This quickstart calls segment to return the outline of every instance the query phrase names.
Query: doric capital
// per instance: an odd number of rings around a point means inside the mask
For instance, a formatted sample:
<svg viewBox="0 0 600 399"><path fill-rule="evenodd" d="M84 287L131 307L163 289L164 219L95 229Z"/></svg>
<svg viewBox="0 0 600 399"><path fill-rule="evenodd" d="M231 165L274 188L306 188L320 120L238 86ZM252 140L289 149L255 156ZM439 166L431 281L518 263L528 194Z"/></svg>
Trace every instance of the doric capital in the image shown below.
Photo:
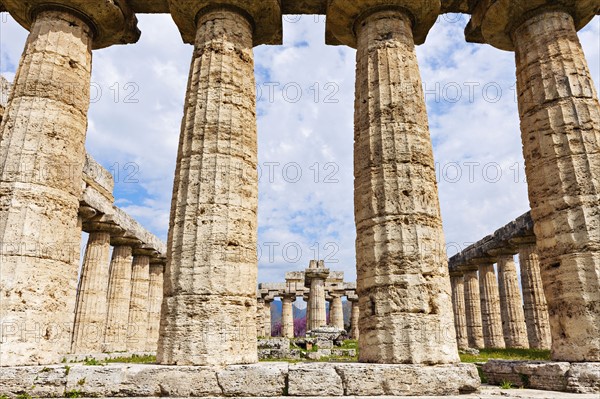
<svg viewBox="0 0 600 399"><path fill-rule="evenodd" d="M477 0L472 8L472 17L465 31L467 41L477 43L486 43L503 50L514 51L514 46L512 36L514 30L531 17L547 11L563 10L572 16L577 30L583 28L600 10L600 2L596 0Z"/></svg>
<svg viewBox="0 0 600 399"><path fill-rule="evenodd" d="M2 0L7 11L26 29L30 29L38 13L47 10L65 11L73 14L80 18L89 25L93 35L93 48L98 49L117 44L126 44L138 42L140 36L140 32L137 27L137 18L125 0L104 0L100 1L78 0Z"/></svg>
<svg viewBox="0 0 600 399"><path fill-rule="evenodd" d="M254 29L253 36L253 43L255 47L262 44L282 44L282 12L280 0L255 0L251 1L245 0L198 0L194 1L186 0L169 0L169 4L172 17L179 28L184 42L190 44L194 44L197 30L197 22L200 16L213 10L224 9L231 9L246 16L252 24Z"/></svg>
<svg viewBox="0 0 600 399"><path fill-rule="evenodd" d="M325 281L329 275L330 273L330 269L316 268L318 269L310 269L310 268L305 270L305 286L310 288L312 280L321 280Z"/></svg>
<svg viewBox="0 0 600 399"><path fill-rule="evenodd" d="M424 44L429 31L439 16L441 8L441 0L330 0L327 8L326 33L326 43L332 45L345 45L356 48L357 42L355 25L365 17L377 11L390 10L400 10L406 13L412 22L413 32L415 44Z"/></svg>

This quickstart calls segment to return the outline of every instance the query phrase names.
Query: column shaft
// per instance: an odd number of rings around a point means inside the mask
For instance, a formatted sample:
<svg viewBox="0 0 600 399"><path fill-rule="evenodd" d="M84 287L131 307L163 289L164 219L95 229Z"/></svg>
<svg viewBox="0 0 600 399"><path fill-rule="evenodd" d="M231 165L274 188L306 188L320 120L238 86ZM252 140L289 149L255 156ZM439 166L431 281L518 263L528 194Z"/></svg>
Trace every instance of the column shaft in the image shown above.
<svg viewBox="0 0 600 399"><path fill-rule="evenodd" d="M127 327L129 320L129 307L131 294L132 260L133 262L132 249L130 246L114 246L110 267L107 303L107 318L103 352L122 352L127 350Z"/></svg>
<svg viewBox="0 0 600 399"><path fill-rule="evenodd" d="M308 294L308 298L304 298L306 305L306 316L305 314L306 322L306 326L305 330L308 331L312 330L311 322L310 311L311 307L310 294Z"/></svg>
<svg viewBox="0 0 600 399"><path fill-rule="evenodd" d="M333 296L332 301L332 307L330 310L330 323L332 326L342 330L344 329L344 319L342 299L340 296Z"/></svg>
<svg viewBox="0 0 600 399"><path fill-rule="evenodd" d="M464 287L464 276L451 276L452 297L457 344L459 349L465 349L469 348L467 328L465 308Z"/></svg>
<svg viewBox="0 0 600 399"><path fill-rule="evenodd" d="M351 339L358 340L359 338L359 322L360 312L358 299L354 301L352 301L351 316L351 324L350 333L349 335Z"/></svg>
<svg viewBox="0 0 600 399"><path fill-rule="evenodd" d="M282 336L288 338L294 338L294 328L293 303L295 299L295 296L282 296Z"/></svg>
<svg viewBox="0 0 600 399"><path fill-rule="evenodd" d="M102 231L90 232L86 248L77 298L77 302L73 332L72 353L81 354L92 354L101 352L106 324L107 300L109 276L110 233Z"/></svg>
<svg viewBox="0 0 600 399"><path fill-rule="evenodd" d="M256 115L253 49L253 26L245 16L232 10L218 9L199 15L197 33L185 108L174 187L168 247L170 257L165 274L165 311L162 317L158 359L161 364L190 364L201 365L254 363L258 361L255 312L257 277L257 218L258 196ZM186 310L194 308L193 314Z"/></svg>
<svg viewBox="0 0 600 399"><path fill-rule="evenodd" d="M265 301L263 310L264 314L263 323L264 321L264 329L265 337L271 337L272 335L272 312L271 307L272 301Z"/></svg>
<svg viewBox="0 0 600 399"><path fill-rule="evenodd" d="M499 287L500 303L502 318L502 325L506 347L511 348L528 348L528 341L523 309L523 303L521 298L515 263L512 255L503 255L498 257L498 267Z"/></svg>
<svg viewBox="0 0 600 399"><path fill-rule="evenodd" d="M148 302L149 294L149 278L150 260L148 256L141 256L137 255L133 257L132 268L132 274L131 297L129 309L127 344L127 350L133 352L141 352L145 351L147 338L149 310Z"/></svg>
<svg viewBox="0 0 600 399"><path fill-rule="evenodd" d="M484 346L481 312L480 293L477 271L467 271L464 275L466 318L469 347L480 349L485 347Z"/></svg>
<svg viewBox="0 0 600 399"><path fill-rule="evenodd" d="M265 337L265 335L266 337L264 325L265 327L264 318L264 301L261 297L261 299L257 299L256 312L257 337Z"/></svg>
<svg viewBox="0 0 600 399"><path fill-rule="evenodd" d="M327 325L326 316L326 305L324 284L324 280L315 278L311 281L309 305L311 306L310 311L310 330L316 329Z"/></svg>
<svg viewBox="0 0 600 399"><path fill-rule="evenodd" d="M544 293L541 279L538 255L536 251L536 247L534 244L520 247L519 254L521 278L521 282L523 290L524 312L527 329L529 344L531 348L540 349L551 349L551 337L547 303Z"/></svg>
<svg viewBox="0 0 600 399"><path fill-rule="evenodd" d="M516 53L517 78L523 147L530 200L540 262L541 274L548 306L552 338L552 358L561 361L600 361L600 244L600 150L600 106L592 78L571 16L561 11L550 11L534 16L517 28L512 35Z"/></svg>
<svg viewBox="0 0 600 399"><path fill-rule="evenodd" d="M355 202L357 274L357 289L360 305L360 361L365 362L390 363L450 363L459 361L453 322L451 296L432 147L423 92L414 43L411 18L401 10L374 12L356 23L357 47L357 71L355 112Z"/></svg>
<svg viewBox="0 0 600 399"><path fill-rule="evenodd" d="M82 20L64 11L43 11L36 16L17 71L9 103L4 114L0 136L0 233L2 273L0 286L2 331L2 366L58 363L70 350L75 307L81 238L81 229L77 227L90 91L91 61L91 30Z"/></svg>
<svg viewBox="0 0 600 399"><path fill-rule="evenodd" d="M498 282L493 264L485 264L479 266L480 293L483 333L484 343L486 348L505 348L505 342L503 332Z"/></svg>
<svg viewBox="0 0 600 399"><path fill-rule="evenodd" d="M164 265L159 263L155 264L151 264L149 270L148 310L148 315L147 338L145 352L156 352L158 343L160 323L162 299L163 299L163 285Z"/></svg>

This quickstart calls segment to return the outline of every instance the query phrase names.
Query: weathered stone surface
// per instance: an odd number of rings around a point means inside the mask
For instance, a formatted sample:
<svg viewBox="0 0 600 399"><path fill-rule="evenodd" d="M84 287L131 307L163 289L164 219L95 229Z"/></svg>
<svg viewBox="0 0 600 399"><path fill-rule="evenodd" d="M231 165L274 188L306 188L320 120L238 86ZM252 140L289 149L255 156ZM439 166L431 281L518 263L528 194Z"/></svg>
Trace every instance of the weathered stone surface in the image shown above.
<svg viewBox="0 0 600 399"><path fill-rule="evenodd" d="M502 328L506 347L511 348L529 348L527 333L519 284L513 255L501 255L498 259L498 276L500 299L500 305L502 317Z"/></svg>
<svg viewBox="0 0 600 399"><path fill-rule="evenodd" d="M327 325L325 287L325 281L328 277L330 273L330 270L323 267L318 267L315 261L311 261L311 265L305 272L306 285L310 287L308 305L310 309L309 313L310 317L307 322L307 331L318 329Z"/></svg>
<svg viewBox="0 0 600 399"><path fill-rule="evenodd" d="M332 305L330 309L330 325L344 331L344 320L342 300L340 295L336 295L332 294Z"/></svg>
<svg viewBox="0 0 600 399"><path fill-rule="evenodd" d="M349 335L351 339L359 340L359 324L360 312L358 298L355 299L349 299L352 305L351 312L350 328Z"/></svg>
<svg viewBox="0 0 600 399"><path fill-rule="evenodd" d="M218 381L224 396L252 397L269 396L280 396L285 394L286 384L286 377L288 369L287 363L276 364L276 363L236 366L230 366L223 370L217 372Z"/></svg>
<svg viewBox="0 0 600 399"><path fill-rule="evenodd" d="M143 351L146 349L149 304L148 297L150 260L148 256L142 255L134 255L132 263L131 288L131 299L129 304L129 308L127 342L127 350L132 351Z"/></svg>
<svg viewBox="0 0 600 399"><path fill-rule="evenodd" d="M272 306L273 300L265 300L263 308L264 315L263 318L264 327L263 331L265 337L271 337L272 335Z"/></svg>
<svg viewBox="0 0 600 399"><path fill-rule="evenodd" d="M0 145L0 230L2 273L0 319L2 323L2 354L0 360L1 366L57 363L70 348L75 305L81 235L78 219L79 202L85 153L84 146L88 111L91 67L91 31L83 21L67 13L55 11L39 13L32 26L15 80L11 97L4 116Z"/></svg>
<svg viewBox="0 0 600 399"><path fill-rule="evenodd" d="M481 307L479 283L477 271L467 271L464 275L465 299L467 331L468 335L469 347L480 349L485 347L483 338L483 334L481 312Z"/></svg>
<svg viewBox="0 0 600 399"><path fill-rule="evenodd" d="M451 276L452 296L454 316L455 325L457 340L458 349L467 349L469 346L467 329L465 308L464 291L464 276L460 275L461 276Z"/></svg>
<svg viewBox="0 0 600 399"><path fill-rule="evenodd" d="M598 177L600 172L600 109L597 94L576 31L576 26L571 15L561 11L550 11L530 18L512 33L516 51L517 83L523 147L532 217L535 223L535 233L552 334L552 355L554 360L577 361L600 361L600 253L600 188ZM580 1L572 3L578 7L598 2Z"/></svg>
<svg viewBox="0 0 600 399"><path fill-rule="evenodd" d="M55 366L47 367L34 366L30 367L0 367L0 395L4 395L12 399L16 398L19 395L26 393L34 397L62 397L64 393L67 379L67 374L64 366Z"/></svg>
<svg viewBox="0 0 600 399"><path fill-rule="evenodd" d="M593 393L600 394L600 363L591 363L572 363L567 375L567 391L578 393Z"/></svg>
<svg viewBox="0 0 600 399"><path fill-rule="evenodd" d="M228 10L218 10L203 15L199 18L176 170L168 244L170 257L165 273L165 285L158 358L162 364L242 364L257 362L256 336L257 234L258 179L257 172L257 147L252 23L239 13Z"/></svg>
<svg viewBox="0 0 600 399"><path fill-rule="evenodd" d="M109 279L110 233L106 231L94 231L89 234L82 269L82 273L78 291L78 299L76 308L72 348L72 353L94 353L101 352L106 325L107 301L107 295Z"/></svg>
<svg viewBox="0 0 600 399"><path fill-rule="evenodd" d="M360 360L364 362L391 363L450 363L458 361L452 309L451 294L444 243L432 147L419 70L414 45L410 16L398 10L377 12L366 17L357 27L358 40L355 129L355 202L357 273L357 289L360 307Z"/></svg>
<svg viewBox="0 0 600 399"><path fill-rule="evenodd" d="M103 352L118 352L127 350L127 327L129 320L129 309L131 297L131 290L132 264L133 260L132 251L132 247L121 245L113 248L110 270L107 300L107 313L106 328L104 336Z"/></svg>
<svg viewBox="0 0 600 399"><path fill-rule="evenodd" d="M303 364L295 364L289 366L288 384L288 394L291 396L343 396L344 390L341 377L338 374L334 365L325 363L316 364L307 363Z"/></svg>
<svg viewBox="0 0 600 399"><path fill-rule="evenodd" d="M288 338L294 338L294 324L293 307L293 303L296 298L295 294L293 295L284 295L282 298L282 336Z"/></svg>
<svg viewBox="0 0 600 399"><path fill-rule="evenodd" d="M483 336L484 342L486 348L505 348L505 342L503 334L500 304L498 281L496 275L493 264L488 264L479 265L479 280L481 307Z"/></svg>
<svg viewBox="0 0 600 399"><path fill-rule="evenodd" d="M158 343L162 301L163 297L163 283L164 265L161 263L150 263L149 276L148 303L148 316L147 337L145 351L148 352L156 352Z"/></svg>

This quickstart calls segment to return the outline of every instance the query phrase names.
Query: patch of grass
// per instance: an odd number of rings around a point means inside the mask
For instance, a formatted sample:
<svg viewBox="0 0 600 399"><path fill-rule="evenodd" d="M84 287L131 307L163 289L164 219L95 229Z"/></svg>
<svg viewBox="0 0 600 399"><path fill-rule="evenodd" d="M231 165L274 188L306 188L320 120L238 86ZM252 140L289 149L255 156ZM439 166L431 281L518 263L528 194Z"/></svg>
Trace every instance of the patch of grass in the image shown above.
<svg viewBox="0 0 600 399"><path fill-rule="evenodd" d="M516 360L539 361L550 360L550 350L528 349L518 349L510 348L508 349L481 349L479 355L461 354L460 357L462 362L467 363L475 363L480 362L484 363L491 359L508 360Z"/></svg>
<svg viewBox="0 0 600 399"><path fill-rule="evenodd" d="M358 341L356 340L345 340L342 345L343 346L337 347L335 348L337 349L354 349L358 350Z"/></svg>
<svg viewBox="0 0 600 399"><path fill-rule="evenodd" d="M65 367L64 365L65 371L65 376L68 376L71 368L71 366L66 365Z"/></svg>
<svg viewBox="0 0 600 399"><path fill-rule="evenodd" d="M65 390L64 396L67 398L78 398L82 397L82 394L80 390L72 389L74 390L66 391Z"/></svg>
<svg viewBox="0 0 600 399"><path fill-rule="evenodd" d="M512 383L507 381L503 381L500 386L501 389L513 389L513 385Z"/></svg>
<svg viewBox="0 0 600 399"><path fill-rule="evenodd" d="M267 358L265 359L260 359L259 362L266 362L264 363L273 362L284 362L293 364L300 363L306 360L302 359L303 360L295 359L281 359L271 358Z"/></svg>
<svg viewBox="0 0 600 399"><path fill-rule="evenodd" d="M481 366L477 365L476 367L478 372L479 377L482 383L485 384L488 382L486 375L485 375Z"/></svg>
<svg viewBox="0 0 600 399"><path fill-rule="evenodd" d="M29 393L23 392L23 393L16 395L16 399L32 399L31 395Z"/></svg>
<svg viewBox="0 0 600 399"><path fill-rule="evenodd" d="M83 364L87 366L104 366L104 364L94 358L89 358L88 360L87 356L84 360Z"/></svg>
<svg viewBox="0 0 600 399"><path fill-rule="evenodd" d="M50 372L52 369L48 367L44 367L40 372Z"/></svg>
<svg viewBox="0 0 600 399"><path fill-rule="evenodd" d="M152 355L148 355L142 356L134 355L130 357L117 357L106 360L106 363L124 363L145 364L156 364L156 356Z"/></svg>
<svg viewBox="0 0 600 399"><path fill-rule="evenodd" d="M86 378L84 378L79 380L78 379L77 385L82 386L85 384L86 380Z"/></svg>
<svg viewBox="0 0 600 399"><path fill-rule="evenodd" d="M0 399L9 399L7 395L2 394L1 396L0 394Z"/></svg>

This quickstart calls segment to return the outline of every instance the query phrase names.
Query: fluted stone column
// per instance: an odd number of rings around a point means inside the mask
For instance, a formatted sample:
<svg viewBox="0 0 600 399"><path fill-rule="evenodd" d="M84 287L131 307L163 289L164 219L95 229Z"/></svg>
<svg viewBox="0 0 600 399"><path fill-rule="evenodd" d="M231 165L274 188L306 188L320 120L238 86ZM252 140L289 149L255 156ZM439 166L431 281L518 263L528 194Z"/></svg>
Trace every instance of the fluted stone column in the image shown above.
<svg viewBox="0 0 600 399"><path fill-rule="evenodd" d="M226 0L215 6L211 1L195 1L171 0L171 12L185 41L195 43L186 99L175 178L168 244L168 262L165 274L165 293L157 362L164 364L216 365L254 363L258 361L255 312L257 277L257 218L258 196L256 113L253 46L277 41L281 26L281 9L278 1L244 2Z"/></svg>
<svg viewBox="0 0 600 399"><path fill-rule="evenodd" d="M265 337L271 337L272 335L272 307L271 305L273 301L272 299L265 299L264 304L263 310L264 314L263 320Z"/></svg>
<svg viewBox="0 0 600 399"><path fill-rule="evenodd" d="M122 352L127 350L127 328L129 320L129 307L131 295L132 260L133 262L132 247L129 245L115 245L113 249L112 257L110 266L107 305L106 327L103 352Z"/></svg>
<svg viewBox="0 0 600 399"><path fill-rule="evenodd" d="M469 347L480 349L485 347L483 337L480 296L479 284L477 270L472 270L465 272L464 277L466 317L467 328Z"/></svg>
<svg viewBox="0 0 600 399"><path fill-rule="evenodd" d="M536 349L551 349L551 337L547 303L544 293L541 278L539 264L539 259L536 249L535 243L523 245L519 247L519 253L521 280L524 304L524 310L529 346Z"/></svg>
<svg viewBox="0 0 600 399"><path fill-rule="evenodd" d="M513 255L500 255L498 258L498 273L499 285L500 305L502 317L502 325L506 347L511 348L529 348L523 309L523 303L521 298L519 285L516 268Z"/></svg>
<svg viewBox="0 0 600 399"><path fill-rule="evenodd" d="M493 263L479 264L479 275L480 293L482 320L483 337L486 348L506 348L503 332L498 282Z"/></svg>
<svg viewBox="0 0 600 399"><path fill-rule="evenodd" d="M30 30L3 119L0 135L0 239L1 247L0 318L2 325L2 353L0 363L5 366L57 363L70 351L75 310L81 234L78 224L78 212L85 153L84 149L90 93L92 48L138 40L136 35L124 36L124 30L137 32L134 17L123 11L127 5L104 4L100 13L95 2L80 2L77 13L68 7L73 0L3 0L3 6L23 26ZM94 34L88 20L100 28Z"/></svg>
<svg viewBox="0 0 600 399"><path fill-rule="evenodd" d="M310 319L311 321L310 315L310 311L311 307L310 302L310 293L303 295L303 298L306 304L306 316L305 314L306 322L306 327L305 329L307 332L310 331Z"/></svg>
<svg viewBox="0 0 600 399"><path fill-rule="evenodd" d="M422 85L414 44L422 43L439 10L439 2L394 1L386 8L375 2L337 0L330 2L327 18L329 34L340 42L357 48L357 71L355 111L355 202L357 273L357 289L360 305L360 361L382 363L418 363L437 364L458 362L458 357L452 311L451 294L432 148Z"/></svg>
<svg viewBox="0 0 600 399"><path fill-rule="evenodd" d="M452 297L457 344L459 349L465 349L469 348L466 318L465 308L464 287L464 277L461 273L460 275L452 275L451 277Z"/></svg>
<svg viewBox="0 0 600 399"><path fill-rule="evenodd" d="M78 291L73 332L72 353L79 354L92 354L101 352L106 324L108 286L109 280L110 232L101 230L90 231L84 257L80 282Z"/></svg>
<svg viewBox="0 0 600 399"><path fill-rule="evenodd" d="M552 359L560 361L600 361L600 230L600 184L600 106L592 77L577 34L597 13L598 0L547 1L519 2L519 7L511 7L511 2L491 2L472 14L479 16L471 24L470 31L482 33L478 40L516 53L518 99L523 147L531 210L540 261L541 275L548 305L552 339Z"/></svg>
<svg viewBox="0 0 600 399"><path fill-rule="evenodd" d="M325 281L329 274L329 269L306 269L305 276L309 283L310 289L309 297L310 315L310 322L307 328L310 331L327 325L326 312L325 287Z"/></svg>
<svg viewBox="0 0 600 399"><path fill-rule="evenodd" d="M131 298L129 308L127 346L127 350L131 352L141 352L145 351L147 338L147 332L149 312L149 287L150 255L139 255L134 252L132 268Z"/></svg>
<svg viewBox="0 0 600 399"><path fill-rule="evenodd" d="M296 294L284 294L282 297L282 337L289 338L294 338L294 325L293 304L296 298Z"/></svg>
<svg viewBox="0 0 600 399"><path fill-rule="evenodd" d="M162 301L163 297L164 265L161 260L157 260L158 263L150 263L149 274L148 307L148 317L147 336L145 352L156 352L158 343Z"/></svg>
<svg viewBox="0 0 600 399"><path fill-rule="evenodd" d="M265 303L264 299L260 298L257 298L256 311L256 319L257 333L257 337L266 337L265 330L265 326L264 319L265 313L264 311Z"/></svg>
<svg viewBox="0 0 600 399"><path fill-rule="evenodd" d="M342 299L339 294L331 293L332 298L330 312L330 325L339 329L344 330L344 319Z"/></svg>
<svg viewBox="0 0 600 399"><path fill-rule="evenodd" d="M352 304L351 313L350 330L349 335L351 339L359 340L359 321L360 313L358 297L354 298L349 298Z"/></svg>

